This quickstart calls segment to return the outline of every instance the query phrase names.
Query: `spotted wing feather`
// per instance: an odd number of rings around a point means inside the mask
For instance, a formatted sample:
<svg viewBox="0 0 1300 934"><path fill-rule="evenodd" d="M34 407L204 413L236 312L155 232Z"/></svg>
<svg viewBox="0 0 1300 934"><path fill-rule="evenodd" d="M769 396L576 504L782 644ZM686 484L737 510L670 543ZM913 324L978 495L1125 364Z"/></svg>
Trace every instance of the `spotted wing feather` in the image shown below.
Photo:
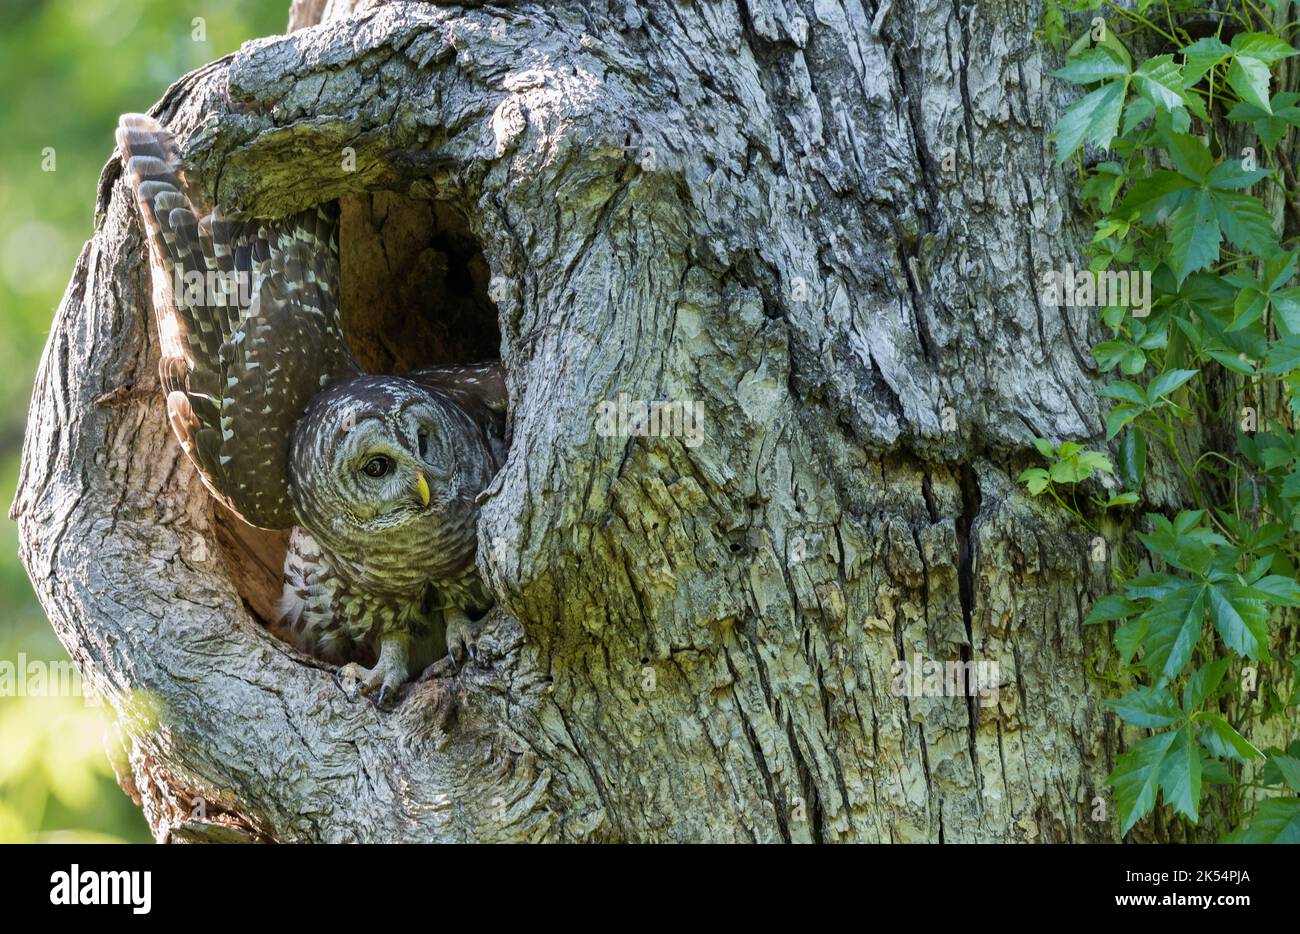
<svg viewBox="0 0 1300 934"><path fill-rule="evenodd" d="M186 180L177 143L157 121L142 114L123 115L116 135L131 186L147 232L162 353L160 374L173 430L214 494L251 524L267 528L289 528L294 522L288 491L287 462L292 429L308 403L329 382L360 372L345 343L339 321L337 211L323 205L279 220L233 220L208 210L200 193Z"/></svg>

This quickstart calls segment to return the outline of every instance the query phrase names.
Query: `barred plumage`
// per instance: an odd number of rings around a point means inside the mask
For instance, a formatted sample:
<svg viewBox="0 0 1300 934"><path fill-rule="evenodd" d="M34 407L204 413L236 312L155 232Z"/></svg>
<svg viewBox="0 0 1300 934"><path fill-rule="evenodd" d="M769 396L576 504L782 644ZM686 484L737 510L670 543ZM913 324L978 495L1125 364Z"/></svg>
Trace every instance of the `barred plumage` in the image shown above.
<svg viewBox="0 0 1300 934"><path fill-rule="evenodd" d="M172 428L211 492L246 521L265 528L292 528L280 625L299 645L331 661L352 661L362 689L391 689L408 677L424 643L442 644L444 619L450 622L452 643L468 637L468 614L485 609L490 602L475 567L477 499L504 459L505 384L500 364L433 367L402 376L364 375L347 346L339 317L337 209L325 204L279 220L233 220L209 210L182 170L179 149L169 133L148 115L123 115L116 136L148 237L162 355L159 374ZM357 658L379 657L372 669L356 668Z"/></svg>

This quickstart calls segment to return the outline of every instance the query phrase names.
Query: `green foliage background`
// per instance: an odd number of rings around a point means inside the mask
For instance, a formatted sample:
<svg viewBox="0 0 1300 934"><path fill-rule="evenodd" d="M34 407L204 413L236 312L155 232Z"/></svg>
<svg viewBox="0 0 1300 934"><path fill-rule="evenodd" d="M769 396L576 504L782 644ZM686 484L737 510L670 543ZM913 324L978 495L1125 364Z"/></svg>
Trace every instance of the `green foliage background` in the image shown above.
<svg viewBox="0 0 1300 934"><path fill-rule="evenodd" d="M1289 135L1300 123L1293 59L1300 23L1287 21L1284 0L1227 2L1209 7L1178 0L1139 0L1131 10L1105 0L1047 0L1043 34L1070 49L1055 76L1086 89L1055 124L1056 155L1078 171L1080 199L1094 223L1085 287L1094 273L1127 267L1149 274L1152 288L1140 315L1120 296L1094 302L1111 337L1092 348L1102 372L1119 371L1100 391L1111 402L1105 438L1117 448L1114 468L1108 453L1037 439L1038 452L1050 465L1028 469L1019 477L1033 495L1047 494L1102 540L1098 510L1142 504L1149 449L1176 469L1179 496L1197 507L1174 514L1148 513L1138 523L1138 549L1117 542L1112 573L1117 591L1095 602L1085 622L1110 626L1115 651L1106 673L1120 695L1109 700L1132 742L1108 777L1124 834L1162 808L1181 822L1211 828L1229 841L1300 843L1300 654L1296 654L1296 608L1300 607L1300 347L1300 233L1283 218L1277 224L1264 199L1274 193L1295 213L1300 193ZM1117 472L1123 493L1080 503L1080 483ZM1083 151L1089 145L1105 155L1098 162Z"/></svg>
<svg viewBox="0 0 1300 934"><path fill-rule="evenodd" d="M82 244L91 235L97 178L114 147L113 132L120 112L148 109L180 75L234 50L246 39L283 32L288 0L224 0L204 2L165 0L3 0L0 4L0 270L0 499L7 508L13 497L32 381L52 319ZM0 842L35 840L149 840L141 814L115 784L103 746L101 713L76 697L0 697ZM19 653L45 663L68 659L41 611L17 557L16 528L7 518L0 520L0 660L17 663ZM54 148L54 171L42 170L47 146ZM195 41L195 17L202 18L206 41Z"/></svg>

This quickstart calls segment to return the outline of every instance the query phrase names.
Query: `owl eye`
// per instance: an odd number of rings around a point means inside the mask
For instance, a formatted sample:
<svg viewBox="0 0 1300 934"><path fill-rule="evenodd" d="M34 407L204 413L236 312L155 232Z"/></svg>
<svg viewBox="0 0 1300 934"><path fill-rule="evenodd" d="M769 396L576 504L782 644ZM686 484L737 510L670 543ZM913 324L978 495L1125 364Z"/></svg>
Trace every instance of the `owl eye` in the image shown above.
<svg viewBox="0 0 1300 934"><path fill-rule="evenodd" d="M365 474L373 478L379 478L385 476L389 471L393 465L391 458L381 455L377 455L369 459L362 468Z"/></svg>
<svg viewBox="0 0 1300 934"><path fill-rule="evenodd" d="M417 435L418 449L419 455L422 459L427 457L428 441L428 436L426 431L420 431Z"/></svg>

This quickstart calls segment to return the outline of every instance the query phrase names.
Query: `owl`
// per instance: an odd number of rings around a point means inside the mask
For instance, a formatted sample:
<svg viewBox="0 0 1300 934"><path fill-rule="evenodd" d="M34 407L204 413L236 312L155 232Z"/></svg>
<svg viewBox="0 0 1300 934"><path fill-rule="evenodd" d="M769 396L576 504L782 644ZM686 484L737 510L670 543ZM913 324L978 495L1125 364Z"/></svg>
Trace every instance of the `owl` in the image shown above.
<svg viewBox="0 0 1300 934"><path fill-rule="evenodd" d="M266 529L290 529L278 628L303 649L337 664L352 696L375 693L379 701L441 653L474 655L475 618L492 604L475 565L478 499L504 460L506 391L500 363L431 367L400 375L365 374L349 350L340 326L337 209L325 204L279 220L234 220L209 210L182 170L179 148L170 134L148 115L122 115L116 137L147 236L161 351L159 371L170 426L210 492L249 524Z"/></svg>

